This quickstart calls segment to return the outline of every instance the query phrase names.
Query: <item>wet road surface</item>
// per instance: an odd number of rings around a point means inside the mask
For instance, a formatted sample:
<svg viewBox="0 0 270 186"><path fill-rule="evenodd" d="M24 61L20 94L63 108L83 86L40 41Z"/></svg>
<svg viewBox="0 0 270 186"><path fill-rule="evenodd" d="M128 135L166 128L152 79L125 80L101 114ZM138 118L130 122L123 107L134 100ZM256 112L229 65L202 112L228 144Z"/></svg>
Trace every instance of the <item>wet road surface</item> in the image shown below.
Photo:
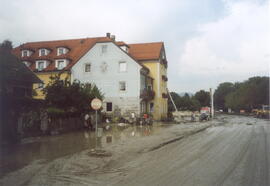
<svg viewBox="0 0 270 186"><path fill-rule="evenodd" d="M125 177L115 182L115 185L182 185L191 186L195 185L206 186L215 186L219 185L236 186L270 186L270 126L269 121L252 118L232 116L231 118L226 117L223 121L223 125L210 128L205 131L189 137L183 140L167 145L160 149L143 155L139 158L126 164L124 168L133 167Z"/></svg>
<svg viewBox="0 0 270 186"><path fill-rule="evenodd" d="M1 177L10 172L15 171L28 165L35 161L49 162L55 159L80 152L84 150L91 149L95 148L97 146L100 148L104 148L114 143L122 140L123 141L129 139L130 137L134 138L138 138L155 134L161 132L162 128L166 127L166 125L156 124L153 126L143 126L121 125L119 126L114 124L109 126L111 127L108 130L104 129L102 138L98 138L98 141L96 142L95 132L91 131L85 130L64 134L53 136L34 137L32 138L23 139L21 143L19 144L2 147L0 150L0 177ZM105 139L109 136L110 140Z"/></svg>
<svg viewBox="0 0 270 186"><path fill-rule="evenodd" d="M96 144L94 133L82 131L65 135L28 139L19 145L2 154L2 167L5 172L0 179L0 185L61 185L65 186L78 185L137 185L153 185L214 186L218 185L231 186L270 186L270 121L250 117L230 116L220 116L214 121L202 123L190 123L165 127L157 125L153 127L134 127L130 126L114 127L104 133L97 145L113 155L109 157L94 157L89 154ZM112 137L112 142L107 140L108 135Z"/></svg>

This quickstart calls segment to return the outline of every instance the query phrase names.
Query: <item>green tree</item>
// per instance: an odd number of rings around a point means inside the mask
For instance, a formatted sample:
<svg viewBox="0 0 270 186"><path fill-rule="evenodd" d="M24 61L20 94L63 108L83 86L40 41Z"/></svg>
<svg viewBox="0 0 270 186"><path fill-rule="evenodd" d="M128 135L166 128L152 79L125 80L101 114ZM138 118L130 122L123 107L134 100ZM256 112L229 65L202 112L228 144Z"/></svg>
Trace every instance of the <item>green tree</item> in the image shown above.
<svg viewBox="0 0 270 186"><path fill-rule="evenodd" d="M178 110L190 110L195 111L200 109L200 104L198 100L193 96L194 97L190 97L187 93L183 96L182 97L178 94L174 92L172 92L170 93ZM168 99L168 109L170 112L175 111L175 109L170 99Z"/></svg>
<svg viewBox="0 0 270 186"><path fill-rule="evenodd" d="M67 79L63 80L60 79L60 73L59 75L51 77L51 81L45 89L44 87L45 101L46 105L49 109L49 110L53 112L73 114L79 115L86 112L92 111L91 107L90 106L91 100L95 98L96 97L102 100L104 96L96 86L88 83L84 84L79 82L80 81L75 81L71 84Z"/></svg>
<svg viewBox="0 0 270 186"><path fill-rule="evenodd" d="M234 84L229 82L225 82L220 84L219 85L216 90L214 94L214 99L215 107L219 109L226 110L228 109L225 106L225 97L230 93L234 91Z"/></svg>
<svg viewBox="0 0 270 186"><path fill-rule="evenodd" d="M269 77L253 77L248 79L248 80L241 83L235 83L234 86L234 91L229 94L225 97L225 106L229 108L231 108L236 111L238 111L241 109L245 109L249 111L254 108L260 108L262 104L263 105L265 104L269 104Z"/></svg>
<svg viewBox="0 0 270 186"><path fill-rule="evenodd" d="M205 106L210 106L210 93L203 90L199 90L201 91L196 92L194 96L196 100L197 99L202 107Z"/></svg>
<svg viewBox="0 0 270 186"><path fill-rule="evenodd" d="M179 103L181 98L178 94L174 92L170 92L170 94L178 110ZM171 112L175 111L175 109L171 100L172 99L168 99L168 111Z"/></svg>

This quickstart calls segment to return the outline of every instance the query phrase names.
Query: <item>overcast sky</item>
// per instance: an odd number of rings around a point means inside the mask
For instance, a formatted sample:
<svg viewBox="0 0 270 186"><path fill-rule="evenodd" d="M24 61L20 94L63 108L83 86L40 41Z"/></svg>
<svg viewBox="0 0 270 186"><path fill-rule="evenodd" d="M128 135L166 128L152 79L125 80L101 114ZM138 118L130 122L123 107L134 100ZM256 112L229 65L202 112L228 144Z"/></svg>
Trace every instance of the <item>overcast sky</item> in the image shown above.
<svg viewBox="0 0 270 186"><path fill-rule="evenodd" d="M134 1L122 0L1 0L0 9L0 42L6 39L11 40L15 46L26 42L48 40L68 39L75 38L105 36L106 31L116 35L116 40L122 40L128 43L135 43L164 41L169 66L168 70L169 86L170 91L183 92L195 92L203 89L216 88L219 83L227 81L242 81L252 76L269 76L270 46L270 2L265 0L138 0Z"/></svg>

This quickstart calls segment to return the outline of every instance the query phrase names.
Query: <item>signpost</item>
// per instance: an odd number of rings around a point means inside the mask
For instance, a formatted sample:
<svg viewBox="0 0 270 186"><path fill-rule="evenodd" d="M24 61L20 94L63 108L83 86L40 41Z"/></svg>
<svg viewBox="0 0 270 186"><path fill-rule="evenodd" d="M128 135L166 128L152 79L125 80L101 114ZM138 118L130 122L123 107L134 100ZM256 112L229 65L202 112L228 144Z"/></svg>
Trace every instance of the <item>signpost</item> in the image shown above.
<svg viewBox="0 0 270 186"><path fill-rule="evenodd" d="M96 122L95 132L96 138L96 146L95 148L97 149L98 132L97 123L97 111L101 108L102 104L102 101L100 99L96 98L94 98L91 102L91 107L95 110Z"/></svg>
<svg viewBox="0 0 270 186"><path fill-rule="evenodd" d="M99 110L100 109L102 105L102 101L100 99L96 98L94 98L91 102L91 106L95 111L96 121L96 125L95 129L96 135L97 137L97 110Z"/></svg>

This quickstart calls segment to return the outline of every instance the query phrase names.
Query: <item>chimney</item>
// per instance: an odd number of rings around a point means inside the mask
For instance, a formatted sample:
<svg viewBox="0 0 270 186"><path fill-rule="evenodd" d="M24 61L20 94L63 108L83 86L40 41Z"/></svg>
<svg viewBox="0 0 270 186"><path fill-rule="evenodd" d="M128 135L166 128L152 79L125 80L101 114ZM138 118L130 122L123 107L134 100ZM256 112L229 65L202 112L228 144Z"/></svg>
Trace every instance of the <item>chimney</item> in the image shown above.
<svg viewBox="0 0 270 186"><path fill-rule="evenodd" d="M107 34L106 32L106 37L110 38L111 36L112 35L108 32Z"/></svg>

